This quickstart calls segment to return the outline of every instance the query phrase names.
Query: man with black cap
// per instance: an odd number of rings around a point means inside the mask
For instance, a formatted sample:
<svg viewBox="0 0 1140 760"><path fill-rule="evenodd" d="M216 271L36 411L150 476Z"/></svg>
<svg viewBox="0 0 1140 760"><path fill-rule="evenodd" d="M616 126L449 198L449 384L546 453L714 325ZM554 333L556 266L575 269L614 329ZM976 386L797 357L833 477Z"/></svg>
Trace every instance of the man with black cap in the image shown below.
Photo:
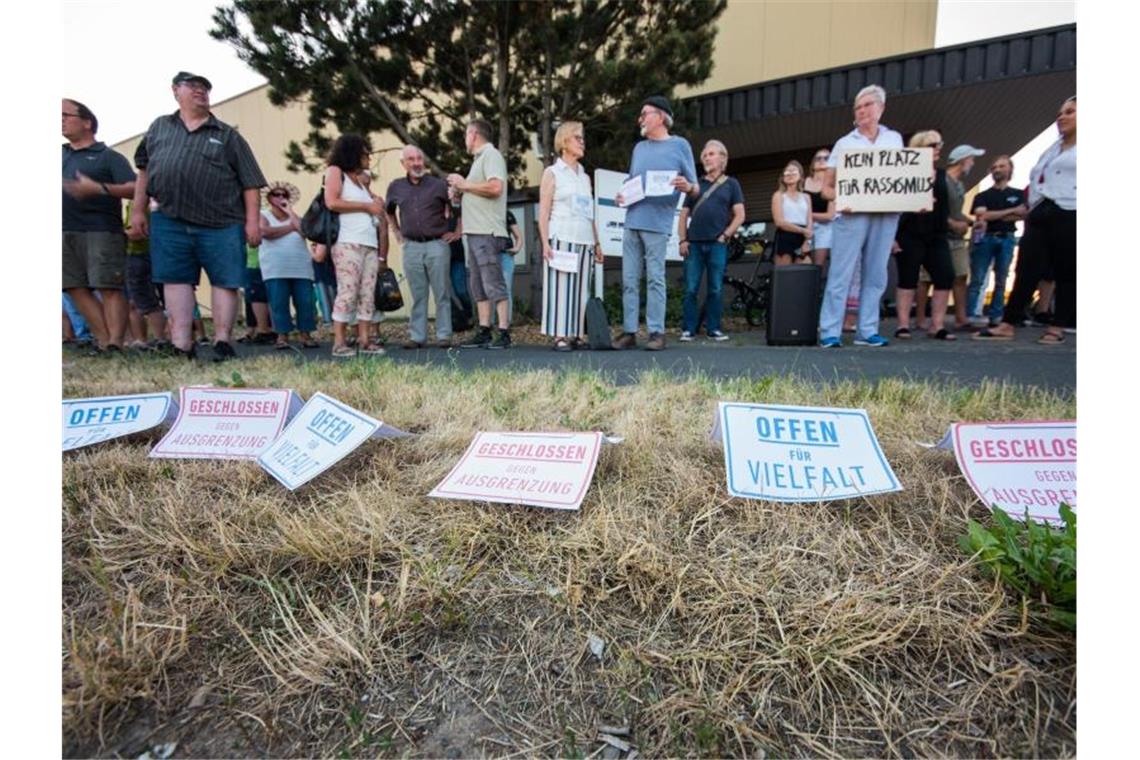
<svg viewBox="0 0 1140 760"><path fill-rule="evenodd" d="M210 111L210 81L202 76L182 71L172 79L172 93L180 108L172 114L159 117L151 124L135 152L135 162L139 171L131 217L131 237L150 237L153 280L164 285L165 303L170 317L171 341L181 351L193 359L192 323L195 304L194 288L204 268L212 286L212 306L215 332L214 359L219 362L236 355L229 339L237 308L237 289L243 285L246 245L260 245L260 189L267 183L245 139L232 127L218 120ZM148 219L146 210L151 201L156 204Z"/></svg>
<svg viewBox="0 0 1140 760"><path fill-rule="evenodd" d="M682 137L670 135L668 131L673 124L673 114L668 99L655 94L644 101L638 119L642 139L633 149L629 173L631 179L639 179L644 197L629 204L624 223L622 263L623 299L623 333L612 343L615 350L635 348L639 321L640 279L643 259L646 273L646 322L649 335L646 350L660 350L665 347L664 322L666 307L665 257L668 240L675 225L676 211L681 193L694 197L699 191L693 154L690 144ZM673 191L656 195L653 188L668 175L672 175L668 182ZM619 206L626 206L626 200L620 192L615 199Z"/></svg>

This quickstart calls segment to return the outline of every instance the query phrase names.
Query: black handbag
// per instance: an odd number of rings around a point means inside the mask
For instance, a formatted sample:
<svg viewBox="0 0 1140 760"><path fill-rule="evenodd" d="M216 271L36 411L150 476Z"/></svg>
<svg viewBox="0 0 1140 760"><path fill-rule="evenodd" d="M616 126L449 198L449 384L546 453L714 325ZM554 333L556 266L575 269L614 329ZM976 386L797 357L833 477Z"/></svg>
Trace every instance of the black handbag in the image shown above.
<svg viewBox="0 0 1140 760"><path fill-rule="evenodd" d="M324 184L322 180L321 188L301 220L301 234L310 241L330 247L336 242L339 232L339 214L328 209L325 203L324 194Z"/></svg>
<svg viewBox="0 0 1140 760"><path fill-rule="evenodd" d="M378 273L375 289L375 309L382 312L389 312L396 311L402 308L404 303L395 272L390 268L385 268Z"/></svg>

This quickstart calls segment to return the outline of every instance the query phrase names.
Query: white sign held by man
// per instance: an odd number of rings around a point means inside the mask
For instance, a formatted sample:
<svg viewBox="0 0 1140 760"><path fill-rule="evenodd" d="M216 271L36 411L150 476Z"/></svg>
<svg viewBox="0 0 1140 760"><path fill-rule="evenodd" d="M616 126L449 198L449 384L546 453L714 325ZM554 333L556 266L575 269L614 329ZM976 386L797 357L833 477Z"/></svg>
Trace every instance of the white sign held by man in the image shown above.
<svg viewBox="0 0 1140 760"><path fill-rule="evenodd" d="M964 476L981 501L988 507L998 507L1015 519L1024 520L1026 515L1039 522L1060 523L1059 507L1063 501L1076 511L1077 485L1077 433L1075 421L956 423L951 426L950 436L957 461Z"/></svg>
<svg viewBox="0 0 1140 760"><path fill-rule="evenodd" d="M294 490L317 476L345 457L369 438L396 438L410 435L319 392L313 395L277 440L258 459L258 463L285 487Z"/></svg>
<svg viewBox="0 0 1140 760"><path fill-rule="evenodd" d="M836 208L842 211L848 209L855 212L913 212L933 209L933 148L919 148L872 148L843 150L837 157L836 184Z"/></svg>
<svg viewBox="0 0 1140 760"><path fill-rule="evenodd" d="M734 496L783 502L812 502L857 497L902 490L901 485L887 462L864 410L720 402L712 437L722 439L729 492Z"/></svg>
<svg viewBox="0 0 1140 760"><path fill-rule="evenodd" d="M300 398L289 389L251 389L196 386L180 388L179 414L171 429L149 454L153 458L232 459L256 459L280 434L288 420L302 405Z"/></svg>
<svg viewBox="0 0 1140 760"><path fill-rule="evenodd" d="M153 394L143 394L66 400L62 401L63 425L63 450L67 451L124 436L148 430L174 418L178 408L170 392Z"/></svg>
<svg viewBox="0 0 1140 760"><path fill-rule="evenodd" d="M643 202L647 195L673 193L671 185L666 193L662 187L662 181L676 176L676 172L651 172L654 192L650 194L640 177L630 179L628 174L599 168L594 173L595 219L604 256L621 257L623 253L623 243L624 225L627 208L635 203ZM677 219L684 199L682 195L678 202L666 250L666 261L681 261L677 231ZM616 195L623 193L624 208L616 203ZM636 195L631 195L626 182L638 189Z"/></svg>
<svg viewBox="0 0 1140 760"><path fill-rule="evenodd" d="M594 474L603 437L601 433L521 433L479 432L463 456L453 469L429 495L433 497L525 505L566 510L578 510Z"/></svg>

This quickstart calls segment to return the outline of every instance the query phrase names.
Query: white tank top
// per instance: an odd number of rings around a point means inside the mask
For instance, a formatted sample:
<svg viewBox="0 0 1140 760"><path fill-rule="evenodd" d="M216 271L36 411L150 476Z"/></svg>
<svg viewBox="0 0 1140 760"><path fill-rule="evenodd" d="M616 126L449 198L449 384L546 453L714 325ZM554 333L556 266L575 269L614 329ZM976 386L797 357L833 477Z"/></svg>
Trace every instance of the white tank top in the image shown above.
<svg viewBox="0 0 1140 760"><path fill-rule="evenodd" d="M349 212L339 214L340 229L337 239L337 243L351 243L368 246L374 248L378 248L377 224L375 218L366 212ZM355 183L347 173L342 174L343 182L340 196L341 200L367 203L371 202L372 198L368 191Z"/></svg>
<svg viewBox="0 0 1140 760"><path fill-rule="evenodd" d="M810 203L808 195L802 192L799 193L798 199L794 199L789 196L787 192L781 194L784 219L790 223L806 227L810 210Z"/></svg>
<svg viewBox="0 0 1140 760"><path fill-rule="evenodd" d="M582 244L593 244L595 239L593 229L593 200L589 176L579 163L575 172L560 158L551 167L555 182L549 230L551 237L567 243Z"/></svg>

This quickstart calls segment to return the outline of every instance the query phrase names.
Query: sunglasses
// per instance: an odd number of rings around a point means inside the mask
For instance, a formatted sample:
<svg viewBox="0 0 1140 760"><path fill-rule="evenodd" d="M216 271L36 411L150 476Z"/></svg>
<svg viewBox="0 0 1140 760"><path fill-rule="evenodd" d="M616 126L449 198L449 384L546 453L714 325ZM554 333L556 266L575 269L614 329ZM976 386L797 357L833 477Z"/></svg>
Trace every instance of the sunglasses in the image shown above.
<svg viewBox="0 0 1140 760"><path fill-rule="evenodd" d="M268 196L270 198L280 198L287 199L290 195L284 193L273 192L275 193L269 193Z"/></svg>
<svg viewBox="0 0 1140 760"><path fill-rule="evenodd" d="M822 154L820 155L816 155L813 159L813 161L825 161L829 159L829 154Z"/></svg>

